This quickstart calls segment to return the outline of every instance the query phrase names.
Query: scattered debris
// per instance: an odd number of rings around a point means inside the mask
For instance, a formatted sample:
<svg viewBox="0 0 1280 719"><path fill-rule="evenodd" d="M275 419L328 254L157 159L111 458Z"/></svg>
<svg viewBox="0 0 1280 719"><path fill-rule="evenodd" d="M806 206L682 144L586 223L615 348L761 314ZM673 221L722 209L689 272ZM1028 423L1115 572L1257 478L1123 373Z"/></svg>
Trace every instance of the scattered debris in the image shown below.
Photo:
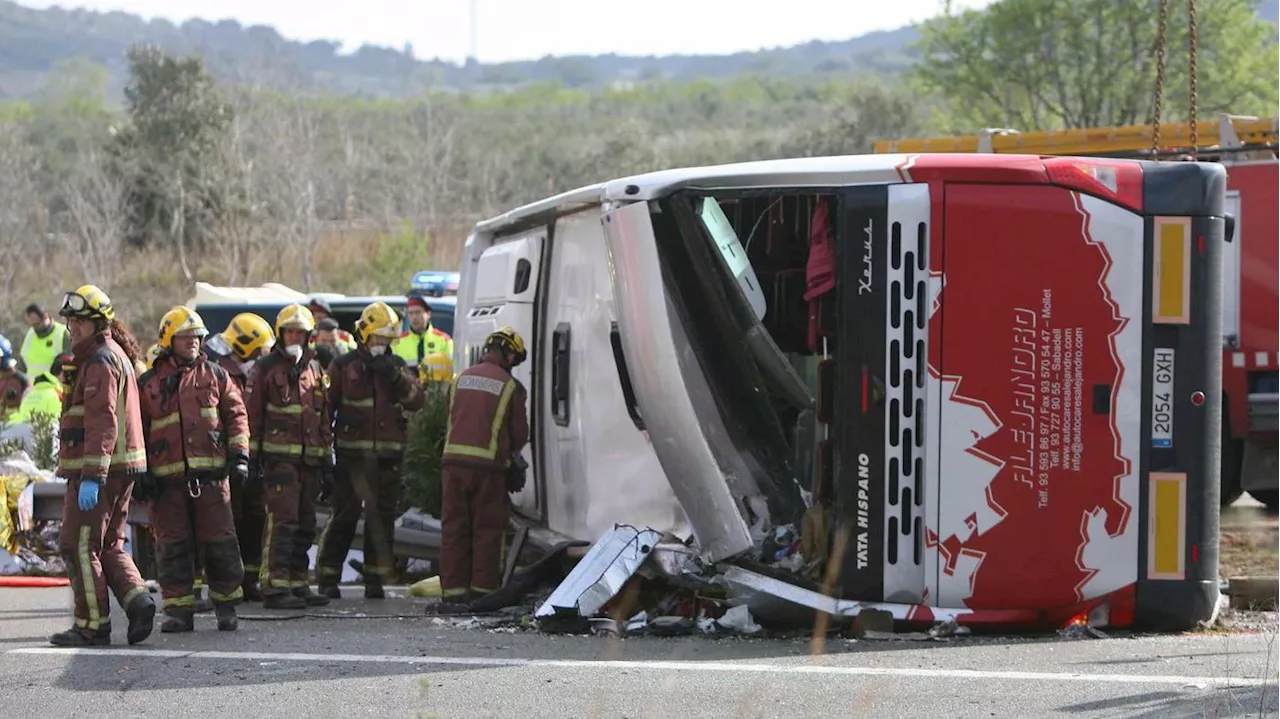
<svg viewBox="0 0 1280 719"><path fill-rule="evenodd" d="M613 529L598 540L578 564L535 613L535 617L541 620L554 617L559 614L570 614L585 618L593 617L607 602L620 592L624 584L634 576L663 536L654 530L639 530L631 526L616 525Z"/></svg>
<svg viewBox="0 0 1280 719"><path fill-rule="evenodd" d="M1058 635L1063 638L1070 639L1104 639L1108 637L1104 632L1083 622L1074 622L1058 631Z"/></svg>

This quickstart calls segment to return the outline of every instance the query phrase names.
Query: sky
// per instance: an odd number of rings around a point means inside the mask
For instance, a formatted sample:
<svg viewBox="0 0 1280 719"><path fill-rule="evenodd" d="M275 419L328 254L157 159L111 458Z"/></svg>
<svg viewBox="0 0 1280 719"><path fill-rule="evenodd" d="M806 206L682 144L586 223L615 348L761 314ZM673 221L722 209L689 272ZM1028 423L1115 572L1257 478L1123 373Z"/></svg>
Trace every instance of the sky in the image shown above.
<svg viewBox="0 0 1280 719"><path fill-rule="evenodd" d="M243 24L270 25L287 38L306 41L321 39L339 41L347 53L366 43L400 48L410 41L417 57L462 61L470 54L472 2L475 6L478 30L477 57L482 63L534 59L548 55L597 54L718 54L800 44L813 40L842 40L875 31L895 29L940 13L945 0L647 0L641 3L611 3L595 0L327 0L62 0L16 0L28 7L79 7L102 11L120 10L149 18L162 17L178 23L195 17L211 21L231 18ZM955 8L983 7L992 0L951 0ZM743 9L757 4L764 12L748 13Z"/></svg>

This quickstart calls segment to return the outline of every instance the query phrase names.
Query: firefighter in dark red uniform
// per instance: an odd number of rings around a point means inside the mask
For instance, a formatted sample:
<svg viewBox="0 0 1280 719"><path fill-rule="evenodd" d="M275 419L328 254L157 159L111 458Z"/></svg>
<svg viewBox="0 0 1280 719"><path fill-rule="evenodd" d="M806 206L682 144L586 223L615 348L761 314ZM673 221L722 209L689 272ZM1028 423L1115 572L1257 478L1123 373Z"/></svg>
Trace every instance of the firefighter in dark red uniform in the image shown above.
<svg viewBox="0 0 1280 719"><path fill-rule="evenodd" d="M267 530L260 576L264 608L293 609L327 604L330 599L312 591L308 580L309 550L316 536L315 498L319 489L323 500L333 488L332 436L327 398L328 380L307 343L316 323L310 311L299 303L283 307L275 320L276 340L275 348L252 368L247 387L252 452L263 482L267 509Z"/></svg>
<svg viewBox="0 0 1280 719"><path fill-rule="evenodd" d="M388 352L390 343L399 336L400 317L382 301L367 306L355 326L358 348L337 358L330 367L329 409L335 414L334 430L337 465L333 512L321 538L317 566L318 581L324 594L332 598L341 597L337 584L364 504L364 581L366 598L383 599L383 584L390 579L394 569L393 541L394 523L401 494L401 464L408 432L408 413L422 408L426 400L413 369L402 358Z"/></svg>
<svg viewBox="0 0 1280 719"><path fill-rule="evenodd" d="M241 392L245 394L248 374L256 363L271 350L275 341L273 328L264 318L252 313L242 313L235 316L221 334L210 337L206 344L206 351L231 377ZM263 597L259 585L259 576L263 551L263 537L266 527L266 511L262 484L255 475L249 482L232 486L231 502L244 570L242 586L245 601L261 601Z"/></svg>
<svg viewBox="0 0 1280 719"><path fill-rule="evenodd" d="M157 540L158 570L166 617L161 632L192 632L195 612L194 572L197 556L202 562L219 630L232 631L239 626L234 606L242 599L243 567L230 503L232 485L248 481L248 419L240 390L228 373L201 353L201 339L209 334L199 314L183 305L168 311L160 322L158 359L139 381L144 429L147 437L151 518Z"/></svg>
<svg viewBox="0 0 1280 719"><path fill-rule="evenodd" d="M511 376L511 369L524 361L527 355L522 337L509 326L488 335L480 362L461 373L451 387L448 431L442 459L443 469L441 572L442 602L435 610L443 613L466 610L468 601L500 588L502 538L509 522L508 492L520 491L523 481L523 472L513 471L513 460L529 439L525 388Z"/></svg>
<svg viewBox="0 0 1280 719"><path fill-rule="evenodd" d="M59 542L74 598L74 626L49 638L52 644L63 646L108 645L111 640L109 589L129 616L128 643L135 644L151 635L156 607L130 555L123 548L134 481L146 471L146 457L133 359L140 354L136 342L116 318L110 299L96 286L86 285L64 295L60 314L67 319L73 344L71 368L63 367L64 374L71 374L60 421L59 475L67 480ZM121 343L134 348L128 352Z"/></svg>

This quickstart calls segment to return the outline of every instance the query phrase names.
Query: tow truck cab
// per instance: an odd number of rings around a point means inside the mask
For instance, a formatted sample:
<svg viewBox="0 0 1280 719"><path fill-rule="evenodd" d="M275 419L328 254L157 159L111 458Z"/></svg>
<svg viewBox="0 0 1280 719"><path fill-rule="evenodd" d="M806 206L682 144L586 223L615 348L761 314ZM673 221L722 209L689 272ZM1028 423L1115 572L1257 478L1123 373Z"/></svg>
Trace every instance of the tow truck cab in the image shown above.
<svg viewBox="0 0 1280 719"><path fill-rule="evenodd" d="M899 619L955 618L967 623L1038 624L1099 612L1113 625L1190 626L1216 612L1222 247L1225 174L1219 165L1000 155L873 155L764 162L661 172L599 184L535 203L478 225L466 244L455 336L458 368L472 364L487 333L508 324L526 336L531 358L514 373L531 391L531 480L516 498L517 511L539 530L590 541L620 522L692 537L703 559L771 567L799 586L814 586L815 568L783 560L800 545L836 564L839 597L888 607ZM814 506L830 508L833 522L810 522ZM775 539L790 532L800 544L779 547Z"/></svg>

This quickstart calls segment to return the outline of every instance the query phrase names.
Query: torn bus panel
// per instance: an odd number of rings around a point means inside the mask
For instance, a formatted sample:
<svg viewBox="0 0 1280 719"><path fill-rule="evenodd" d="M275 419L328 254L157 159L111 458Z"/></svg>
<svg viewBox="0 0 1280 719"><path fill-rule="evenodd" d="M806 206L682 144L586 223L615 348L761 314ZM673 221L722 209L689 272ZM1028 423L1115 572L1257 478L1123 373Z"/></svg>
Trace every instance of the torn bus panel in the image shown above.
<svg viewBox="0 0 1280 719"><path fill-rule="evenodd" d="M651 530L639 530L633 527L618 525L596 542L584 557L534 614L536 619L547 619L563 613L572 613L585 618L591 617L622 589L623 585L636 573L662 538L661 533Z"/></svg>

